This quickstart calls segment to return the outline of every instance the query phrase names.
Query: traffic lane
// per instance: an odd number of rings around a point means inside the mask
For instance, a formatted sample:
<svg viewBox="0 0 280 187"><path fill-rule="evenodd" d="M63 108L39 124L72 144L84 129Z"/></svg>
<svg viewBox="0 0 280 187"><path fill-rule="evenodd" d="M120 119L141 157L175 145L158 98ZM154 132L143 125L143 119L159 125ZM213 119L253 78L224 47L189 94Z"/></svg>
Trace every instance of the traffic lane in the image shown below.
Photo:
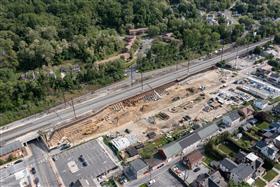
<svg viewBox="0 0 280 187"><path fill-rule="evenodd" d="M36 173L33 178L37 177L39 178L39 182L41 186L48 187L54 187L58 186L57 182L56 177L51 167L48 158L49 160L49 158L43 144L42 143L37 141L33 141L33 142L29 144L32 152L32 157L30 157L29 162L31 167L34 167L36 171Z"/></svg>

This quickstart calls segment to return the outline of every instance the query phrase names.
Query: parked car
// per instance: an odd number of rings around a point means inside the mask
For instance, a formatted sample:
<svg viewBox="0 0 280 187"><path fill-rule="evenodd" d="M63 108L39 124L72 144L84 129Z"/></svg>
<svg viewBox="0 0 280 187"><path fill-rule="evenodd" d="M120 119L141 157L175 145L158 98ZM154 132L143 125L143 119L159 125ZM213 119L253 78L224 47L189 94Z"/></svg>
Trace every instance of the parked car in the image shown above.
<svg viewBox="0 0 280 187"><path fill-rule="evenodd" d="M85 160L83 156L84 155L80 155L78 159L79 159L80 162L84 162Z"/></svg>
<svg viewBox="0 0 280 187"><path fill-rule="evenodd" d="M201 169L200 168L196 168L192 171L197 172Z"/></svg>
<svg viewBox="0 0 280 187"><path fill-rule="evenodd" d="M85 167L88 165L86 161L82 162L82 165Z"/></svg>
<svg viewBox="0 0 280 187"><path fill-rule="evenodd" d="M18 160L13 163L16 164L23 162L22 161L24 160Z"/></svg>

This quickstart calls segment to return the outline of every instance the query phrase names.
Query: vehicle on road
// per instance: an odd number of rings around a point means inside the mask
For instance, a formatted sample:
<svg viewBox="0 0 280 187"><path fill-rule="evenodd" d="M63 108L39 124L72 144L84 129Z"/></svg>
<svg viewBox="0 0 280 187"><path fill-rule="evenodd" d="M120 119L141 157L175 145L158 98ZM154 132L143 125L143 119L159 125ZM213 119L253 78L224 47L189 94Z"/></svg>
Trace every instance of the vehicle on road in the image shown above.
<svg viewBox="0 0 280 187"><path fill-rule="evenodd" d="M156 182L155 179L153 179L148 182L148 186L151 186Z"/></svg>
<svg viewBox="0 0 280 187"><path fill-rule="evenodd" d="M33 175L36 174L36 170L33 166L31 169L31 172Z"/></svg>
<svg viewBox="0 0 280 187"><path fill-rule="evenodd" d="M200 168L196 168L192 171L197 172L201 169Z"/></svg>

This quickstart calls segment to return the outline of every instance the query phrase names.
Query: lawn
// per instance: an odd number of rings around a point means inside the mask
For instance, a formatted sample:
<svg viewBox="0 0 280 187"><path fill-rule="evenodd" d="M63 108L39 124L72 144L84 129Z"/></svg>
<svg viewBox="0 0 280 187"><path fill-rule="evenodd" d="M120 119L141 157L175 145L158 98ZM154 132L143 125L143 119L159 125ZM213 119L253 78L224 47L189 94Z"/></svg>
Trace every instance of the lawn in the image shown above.
<svg viewBox="0 0 280 187"><path fill-rule="evenodd" d="M266 186L266 182L259 178L255 181L255 183L256 187L265 187Z"/></svg>
<svg viewBox="0 0 280 187"><path fill-rule="evenodd" d="M249 131L244 131L243 134L247 137L252 140L257 141L261 140L261 137L256 134L258 130L258 128L253 128Z"/></svg>
<svg viewBox="0 0 280 187"><path fill-rule="evenodd" d="M216 159L209 154L205 154L204 157L203 161L206 165L210 166L210 163Z"/></svg>
<svg viewBox="0 0 280 187"><path fill-rule="evenodd" d="M280 164L278 163L274 165L275 168L280 171Z"/></svg>
<svg viewBox="0 0 280 187"><path fill-rule="evenodd" d="M257 128L261 130L269 128L269 126L270 124L266 122L263 122L259 124L258 123Z"/></svg>
<svg viewBox="0 0 280 187"><path fill-rule="evenodd" d="M278 175L276 171L272 170L269 170L269 172L268 170L263 178L267 181L270 182L272 180Z"/></svg>
<svg viewBox="0 0 280 187"><path fill-rule="evenodd" d="M163 136L151 142L149 142L145 143L145 144L144 148L139 151L139 152L141 156L142 157L146 159L149 158L151 158L153 154L155 154L158 149L167 144L171 141L173 141L168 138L169 137Z"/></svg>
<svg viewBox="0 0 280 187"><path fill-rule="evenodd" d="M246 140L244 136L243 137L235 141L243 147L246 148L251 148L252 146L252 142L248 140Z"/></svg>
<svg viewBox="0 0 280 187"><path fill-rule="evenodd" d="M235 153L227 146L223 144L220 144L216 147L223 152L228 155L233 154Z"/></svg>
<svg viewBox="0 0 280 187"><path fill-rule="evenodd" d="M138 187L148 187L148 185L147 184L143 184Z"/></svg>

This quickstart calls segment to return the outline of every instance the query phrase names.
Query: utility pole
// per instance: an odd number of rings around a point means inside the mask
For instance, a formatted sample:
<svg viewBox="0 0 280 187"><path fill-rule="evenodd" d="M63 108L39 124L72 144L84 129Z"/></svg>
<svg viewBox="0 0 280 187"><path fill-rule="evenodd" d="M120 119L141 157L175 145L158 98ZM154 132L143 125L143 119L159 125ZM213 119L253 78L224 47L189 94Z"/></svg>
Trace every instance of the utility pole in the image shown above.
<svg viewBox="0 0 280 187"><path fill-rule="evenodd" d="M141 82L142 92L143 90L143 72L141 70Z"/></svg>
<svg viewBox="0 0 280 187"><path fill-rule="evenodd" d="M130 72L131 76L130 74L131 78L131 87L133 84L133 70L131 65L130 70Z"/></svg>
<svg viewBox="0 0 280 187"><path fill-rule="evenodd" d="M74 114L75 118L77 118L76 115L75 106L74 108L73 98L71 98L71 101Z"/></svg>
<svg viewBox="0 0 280 187"><path fill-rule="evenodd" d="M237 52L236 50L235 63L235 68L237 71L237 64L238 54L239 50L238 52L238 47L236 48Z"/></svg>
<svg viewBox="0 0 280 187"><path fill-rule="evenodd" d="M222 40L222 49L221 58L221 62L223 60L224 48L224 40Z"/></svg>
<svg viewBox="0 0 280 187"><path fill-rule="evenodd" d="M66 101L64 92L64 88L62 91L64 103L64 104L66 108Z"/></svg>
<svg viewBox="0 0 280 187"><path fill-rule="evenodd" d="M152 168L153 167L149 166L149 170L150 178L150 182L152 179Z"/></svg>

